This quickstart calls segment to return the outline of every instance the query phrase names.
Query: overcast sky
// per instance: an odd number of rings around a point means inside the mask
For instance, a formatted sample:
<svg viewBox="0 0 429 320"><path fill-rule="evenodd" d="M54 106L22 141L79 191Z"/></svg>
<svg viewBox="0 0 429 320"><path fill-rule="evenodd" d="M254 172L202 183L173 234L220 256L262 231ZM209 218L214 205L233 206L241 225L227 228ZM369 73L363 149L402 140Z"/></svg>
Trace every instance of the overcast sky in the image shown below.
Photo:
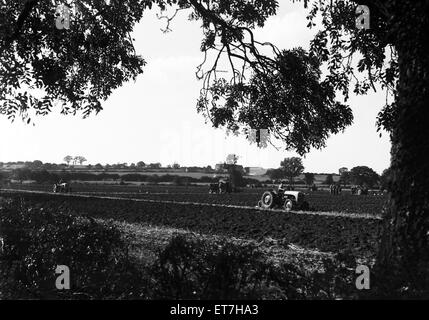
<svg viewBox="0 0 429 320"><path fill-rule="evenodd" d="M296 154L271 147L260 149L250 144L242 137L227 136L223 130L217 130L206 124L202 115L197 113L195 106L201 85L195 76L195 67L201 62L202 54L199 50L202 37L198 23L187 21L185 14L179 14L171 24L172 32L164 35L160 30L166 23L157 19L154 12L147 12L135 30L136 49L148 63L136 82L129 82L115 92L103 105L104 109L100 114L84 120L80 117L64 116L55 111L48 116L35 119L36 125L30 126L18 121L10 123L5 116L0 118L0 162L37 160L60 163L66 155L81 155L86 157L89 164L106 163L161 162L164 166L176 162L184 166L196 165L201 166L212 165L224 161L228 153L240 155L239 163L247 166L278 167L282 159ZM344 133L329 138L326 149L312 151L303 159L306 172L338 172L338 168L345 166L349 168L359 165L367 165L380 173L390 165L390 142L386 133L380 138L376 130L376 117L385 99L385 93L380 90L365 96L351 96L349 103L354 113L354 124L346 129ZM305 13L301 3L294 4L282 0L279 14L268 21L265 28L256 33L258 38L275 43L280 48L289 49L298 46L308 48L313 31L306 29Z"/></svg>

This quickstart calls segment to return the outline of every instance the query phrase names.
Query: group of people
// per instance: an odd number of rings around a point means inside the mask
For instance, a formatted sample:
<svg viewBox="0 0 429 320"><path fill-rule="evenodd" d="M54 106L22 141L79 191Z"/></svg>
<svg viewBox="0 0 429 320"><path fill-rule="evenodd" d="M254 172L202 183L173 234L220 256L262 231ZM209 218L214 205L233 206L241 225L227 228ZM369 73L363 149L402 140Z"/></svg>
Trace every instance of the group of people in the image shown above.
<svg viewBox="0 0 429 320"><path fill-rule="evenodd" d="M330 194L336 195L341 194L342 188L341 190L341 185L339 184L331 184L330 187Z"/></svg>
<svg viewBox="0 0 429 320"><path fill-rule="evenodd" d="M368 188L366 186L362 186L358 185L360 186L352 186L351 188L351 192L352 194L363 195L367 195L368 193Z"/></svg>
<svg viewBox="0 0 429 320"><path fill-rule="evenodd" d="M363 195L368 194L368 189L366 186L362 186L358 185L360 186L352 186L351 188L351 192L352 194ZM329 186L329 188L330 194L334 195L338 195L342 193L342 188L340 184L338 183L334 183ZM290 185L280 182L278 186L278 191L282 192L287 191L293 191L294 187ZM317 191L317 187L314 183L312 186L307 189L310 191Z"/></svg>

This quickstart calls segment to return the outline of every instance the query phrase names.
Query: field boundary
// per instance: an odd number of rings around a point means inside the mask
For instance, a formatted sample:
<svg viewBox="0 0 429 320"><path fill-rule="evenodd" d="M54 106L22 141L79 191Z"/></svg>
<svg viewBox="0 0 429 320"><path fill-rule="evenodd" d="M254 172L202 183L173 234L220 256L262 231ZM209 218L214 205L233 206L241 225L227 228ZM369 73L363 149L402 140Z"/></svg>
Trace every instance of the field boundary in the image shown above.
<svg viewBox="0 0 429 320"><path fill-rule="evenodd" d="M90 195L94 194L95 195L99 194L103 194L122 195L142 195L146 196L155 195L172 195L170 194L179 195L192 195L207 194L203 192L199 193L185 192L117 192L97 191L82 191L80 192L73 192L73 194L84 195ZM245 194L254 195L260 195L260 193L247 193Z"/></svg>
<svg viewBox="0 0 429 320"><path fill-rule="evenodd" d="M196 206L203 206L218 207L251 210L275 212L284 212L284 210L278 209L264 209L257 207L249 206L229 205L206 203L190 202L182 201L159 200L147 199L129 198L105 196L88 195L79 193L57 193L42 191L23 190L15 189L0 189L0 192L19 194L21 193L50 195L60 197L90 198L111 200L128 201L152 203L158 203L182 205L187 206L191 205ZM287 214L306 215L313 215L333 217L356 219L384 220L380 215L376 215L356 213L330 212L306 211L292 211Z"/></svg>

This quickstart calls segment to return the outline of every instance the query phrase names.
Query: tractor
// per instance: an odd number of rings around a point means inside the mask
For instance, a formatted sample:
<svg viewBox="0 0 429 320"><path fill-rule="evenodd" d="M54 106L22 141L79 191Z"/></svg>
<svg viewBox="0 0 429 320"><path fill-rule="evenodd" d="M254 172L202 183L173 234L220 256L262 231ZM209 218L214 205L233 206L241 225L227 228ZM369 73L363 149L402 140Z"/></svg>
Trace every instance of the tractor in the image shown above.
<svg viewBox="0 0 429 320"><path fill-rule="evenodd" d="M53 186L53 192L56 193L67 193L71 192L71 187L68 183L64 182L58 182L60 183L55 183Z"/></svg>
<svg viewBox="0 0 429 320"><path fill-rule="evenodd" d="M221 194L230 193L234 191L232 187L231 188L231 183L227 180L222 179L217 183L211 183L209 187L209 193L214 193Z"/></svg>
<svg viewBox="0 0 429 320"><path fill-rule="evenodd" d="M303 192L295 191L282 190L276 191L272 190L268 190L263 193L261 199L258 203L258 207L265 209L282 208L286 211L297 210L309 210L309 203L305 200L305 196Z"/></svg>

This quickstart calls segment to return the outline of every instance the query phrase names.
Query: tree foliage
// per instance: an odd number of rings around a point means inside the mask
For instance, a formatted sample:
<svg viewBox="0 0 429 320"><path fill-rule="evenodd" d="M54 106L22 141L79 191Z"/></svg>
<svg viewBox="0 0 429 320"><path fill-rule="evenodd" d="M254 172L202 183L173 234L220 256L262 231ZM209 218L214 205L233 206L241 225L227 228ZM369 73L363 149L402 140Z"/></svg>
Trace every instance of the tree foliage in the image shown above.
<svg viewBox="0 0 429 320"><path fill-rule="evenodd" d="M280 164L280 168L282 171L285 177L287 177L290 183L293 183L294 178L298 176L303 172L304 168L303 164L302 163L302 159L298 157L291 157L289 158L285 158Z"/></svg>
<svg viewBox="0 0 429 320"><path fill-rule="evenodd" d="M196 73L202 81L202 88L198 103L198 111L205 113L215 127L225 127L234 132L242 130L248 134L251 128L266 128L273 135L284 140L287 149L296 149L301 155L312 147L321 148L330 134L339 132L352 123L351 109L335 100L335 87L330 80L321 78L321 60L299 48L288 50L279 50L275 45L254 39L253 29L264 26L266 20L276 14L278 3L274 0L233 1L163 0L153 1L149 0L103 1L76 1L79 9L72 16L70 30L54 28L57 1L29 0L23 1L13 0L0 3L1 26L0 31L0 73L1 81L0 111L13 120L18 114L28 122L32 115L44 115L50 112L55 104L59 105L62 113L82 113L84 117L102 109L102 102L119 86L143 72L144 59L135 52L130 32L146 10L156 6L163 12L169 8L178 11L185 10L189 15L189 19L200 21L204 34L201 45L204 58ZM230 72L219 77L220 65L228 65ZM167 20L166 31L173 16L161 16ZM265 54L267 47L272 53Z"/></svg>
<svg viewBox="0 0 429 320"><path fill-rule="evenodd" d="M397 30L399 21L392 20L392 13L398 6L398 1L375 1L371 3L367 1L353 1L343 0L335 1L322 0L313 3L308 17L309 21L308 28L316 26L316 17L322 17L321 29L311 43L310 53L315 55L328 66L329 74L327 78L334 88L342 93L347 102L351 89L356 94L364 94L371 90L375 91L378 84L387 92L386 103L378 118L378 130L384 129L390 132L394 126L395 110L395 104L388 100L389 95L394 96L396 92L396 88L399 74L395 34ZM368 5L370 10L370 29L356 29L356 5Z"/></svg>
<svg viewBox="0 0 429 320"><path fill-rule="evenodd" d="M364 186L364 185L370 188L374 187L378 183L380 178L378 174L372 169L366 166L359 166L352 168L350 171L350 178L352 183L358 185Z"/></svg>
<svg viewBox="0 0 429 320"><path fill-rule="evenodd" d="M239 158L240 157L235 154L229 154L226 159L226 165L236 165L238 161Z"/></svg>
<svg viewBox="0 0 429 320"><path fill-rule="evenodd" d="M350 171L343 171L342 173L341 171L340 178L339 182L345 186L351 183L351 179L350 175L351 177Z"/></svg>
<svg viewBox="0 0 429 320"><path fill-rule="evenodd" d="M383 171L381 176L380 177L380 189L385 190L387 189L391 181L392 177L392 172L391 168L388 168Z"/></svg>
<svg viewBox="0 0 429 320"><path fill-rule="evenodd" d="M138 161L140 162L137 162L136 166L139 168L143 168L147 165L142 161Z"/></svg>
<svg viewBox="0 0 429 320"><path fill-rule="evenodd" d="M65 156L63 160L67 163L68 166L69 164L73 159L73 157L69 155Z"/></svg>
<svg viewBox="0 0 429 320"><path fill-rule="evenodd" d="M315 180L315 176L314 173L311 173L308 172L304 173L304 175L305 183L309 186L313 184Z"/></svg>
<svg viewBox="0 0 429 320"><path fill-rule="evenodd" d="M0 1L0 112L12 120L18 115L28 121L33 115L45 115L51 111L55 104L59 105L63 114L80 112L86 117L93 111L98 112L102 109L101 104L112 92L116 88L141 73L145 61L135 53L130 33L135 23L139 21L145 8L151 7L152 3L147 1L111 1L110 6L104 1L75 1L79 4L79 10L71 17L72 21L69 29L58 30L55 26L57 5L66 3L63 1L29 0Z"/></svg>
<svg viewBox="0 0 429 320"><path fill-rule="evenodd" d="M73 161L75 162L73 163L79 163L81 165L88 160L85 157L81 156L76 156Z"/></svg>
<svg viewBox="0 0 429 320"><path fill-rule="evenodd" d="M336 101L334 88L327 82L321 80L320 62L314 57L310 57L302 48L282 51L275 61L275 67L268 71L256 70L252 75L248 84L231 83L222 78L216 81L209 89L211 100L208 98L209 94L205 93L204 97L200 98L198 110L202 111L208 109L208 114L215 127L224 126L234 132L239 131L240 128L268 128L271 134L283 140L287 150L295 150L301 154L308 152L311 147L321 148L330 133L337 133L352 123L352 113L350 108Z"/></svg>

